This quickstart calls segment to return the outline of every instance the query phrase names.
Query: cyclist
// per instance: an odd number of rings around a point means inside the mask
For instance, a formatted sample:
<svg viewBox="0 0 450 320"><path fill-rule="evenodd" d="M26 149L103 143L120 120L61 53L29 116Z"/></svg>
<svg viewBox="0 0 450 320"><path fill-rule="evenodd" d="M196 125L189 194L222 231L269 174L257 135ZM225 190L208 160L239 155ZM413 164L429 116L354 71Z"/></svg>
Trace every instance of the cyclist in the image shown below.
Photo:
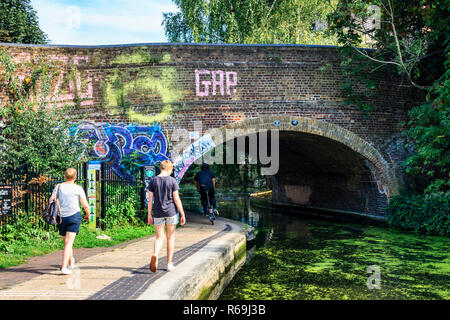
<svg viewBox="0 0 450 320"><path fill-rule="evenodd" d="M203 210L205 215L208 215L208 196L209 198L209 203L213 206L214 214L219 215L216 205L215 192L215 177L209 168L209 164L203 163L199 172L197 172L194 178L194 182L198 192L200 193Z"/></svg>

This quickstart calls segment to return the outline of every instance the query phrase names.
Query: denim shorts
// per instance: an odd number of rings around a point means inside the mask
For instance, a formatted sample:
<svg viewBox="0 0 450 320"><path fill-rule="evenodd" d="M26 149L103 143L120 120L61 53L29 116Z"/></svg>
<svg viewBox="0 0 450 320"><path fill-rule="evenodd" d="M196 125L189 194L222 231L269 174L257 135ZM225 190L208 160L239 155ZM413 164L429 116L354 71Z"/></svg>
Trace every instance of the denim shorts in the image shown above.
<svg viewBox="0 0 450 320"><path fill-rule="evenodd" d="M164 224L164 223L168 225L177 225L179 222L179 214L176 214L176 215L169 217L165 217L159 218L155 217L153 218L155 226Z"/></svg>
<svg viewBox="0 0 450 320"><path fill-rule="evenodd" d="M68 232L73 232L77 234L78 234L81 223L81 213L79 212L77 213L67 217L62 217L62 223L57 225L58 229L61 236L65 236L67 231Z"/></svg>

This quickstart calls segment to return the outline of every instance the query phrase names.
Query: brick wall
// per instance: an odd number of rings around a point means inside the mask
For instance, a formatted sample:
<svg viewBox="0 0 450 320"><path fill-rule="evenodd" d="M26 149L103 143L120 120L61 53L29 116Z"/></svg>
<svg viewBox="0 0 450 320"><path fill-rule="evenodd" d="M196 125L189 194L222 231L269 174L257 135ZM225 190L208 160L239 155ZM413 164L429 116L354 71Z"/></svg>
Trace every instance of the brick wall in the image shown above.
<svg viewBox="0 0 450 320"><path fill-rule="evenodd" d="M236 121L271 115L297 116L322 120L349 130L377 149L385 160L397 168L405 153L400 136L402 130L400 123L407 120L407 110L420 98L419 94L408 87L394 74L371 75L378 88L374 94L363 87L354 88L359 92L367 95L367 102L376 107L371 116L367 116L356 108L342 103L347 99L339 88L343 80L338 48L325 46L273 45L198 45L176 44L150 44L144 45L106 46L95 47L2 45L19 61L31 61L39 56L60 62L64 71L55 86L61 91L59 99L61 103L74 103L75 93L81 98L79 115L88 114L88 119L98 123L138 123L142 125L159 122L169 137L174 129L181 128L194 131L194 121L202 121L203 132L211 128L219 128ZM70 81L68 75L75 69L76 80ZM0 93L1 104L7 98Z"/></svg>
<svg viewBox="0 0 450 320"><path fill-rule="evenodd" d="M168 129L180 127L192 130L194 120L202 120L207 127L219 127L231 122L264 114L280 114L306 116L331 122L352 131L367 141L372 141L374 137L388 138L402 130L396 126L406 118L406 111L411 105L413 92L390 74L376 80L380 90L367 101L379 108L367 119L362 112L341 104L346 99L340 89L342 81L339 54L336 48L312 46L248 46L226 45L147 45L142 46L67 47L30 46L7 46L12 55L23 61L42 56L59 61L66 67L61 77L61 101L69 101L74 98L74 84L64 80L73 66L77 68L77 86L82 99L80 113L88 112L91 120L110 123L129 122L149 122L154 119L159 120ZM223 71L223 87L217 84L213 95L212 71ZM199 85L196 89L196 70L207 70L211 73L199 73ZM216 72L216 79L220 83L220 73ZM209 80L209 91L203 84ZM227 93L227 74L230 79ZM238 77L235 86L234 76Z"/></svg>

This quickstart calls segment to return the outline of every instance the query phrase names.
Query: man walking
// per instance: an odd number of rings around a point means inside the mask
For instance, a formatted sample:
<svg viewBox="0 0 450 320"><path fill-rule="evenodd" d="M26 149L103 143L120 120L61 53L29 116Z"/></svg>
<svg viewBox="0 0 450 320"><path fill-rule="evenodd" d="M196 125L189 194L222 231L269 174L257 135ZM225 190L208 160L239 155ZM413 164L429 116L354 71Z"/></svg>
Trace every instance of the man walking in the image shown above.
<svg viewBox="0 0 450 320"><path fill-rule="evenodd" d="M166 160L161 163L161 173L150 181L148 188L148 223L155 226L156 239L154 243L154 253L151 258L150 269L152 272L156 272L158 264L158 256L163 244L165 236L167 240L167 271L173 271L175 268L172 261L175 244L175 232L176 226L179 221L181 226L185 224L185 215L179 193L179 187L177 182L174 178L170 176L173 171L173 165L171 161ZM154 213L152 218L152 214L153 198L154 200ZM163 232L166 225L166 234ZM179 217L180 213L181 219Z"/></svg>
<svg viewBox="0 0 450 320"><path fill-rule="evenodd" d="M208 208L208 198L211 205L213 206L214 212L217 215L219 215L216 205L215 192L215 177L209 168L209 164L203 163L199 172L197 172L194 178L194 182L197 189L201 196L201 201L203 209L205 215L208 215L207 206Z"/></svg>

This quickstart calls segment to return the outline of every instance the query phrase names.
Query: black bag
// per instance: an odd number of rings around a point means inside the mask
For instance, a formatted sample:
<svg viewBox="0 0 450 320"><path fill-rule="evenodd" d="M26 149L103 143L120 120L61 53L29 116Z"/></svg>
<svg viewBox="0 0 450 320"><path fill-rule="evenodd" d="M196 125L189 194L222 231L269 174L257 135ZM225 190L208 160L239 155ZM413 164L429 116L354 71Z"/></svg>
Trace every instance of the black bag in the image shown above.
<svg viewBox="0 0 450 320"><path fill-rule="evenodd" d="M48 204L48 205L42 213L42 217L44 221L48 224L52 225L59 224L62 222L60 212L60 207L58 197L60 185L58 185L57 193L56 196L56 200L55 200ZM59 222L57 222L58 218L59 216Z"/></svg>

